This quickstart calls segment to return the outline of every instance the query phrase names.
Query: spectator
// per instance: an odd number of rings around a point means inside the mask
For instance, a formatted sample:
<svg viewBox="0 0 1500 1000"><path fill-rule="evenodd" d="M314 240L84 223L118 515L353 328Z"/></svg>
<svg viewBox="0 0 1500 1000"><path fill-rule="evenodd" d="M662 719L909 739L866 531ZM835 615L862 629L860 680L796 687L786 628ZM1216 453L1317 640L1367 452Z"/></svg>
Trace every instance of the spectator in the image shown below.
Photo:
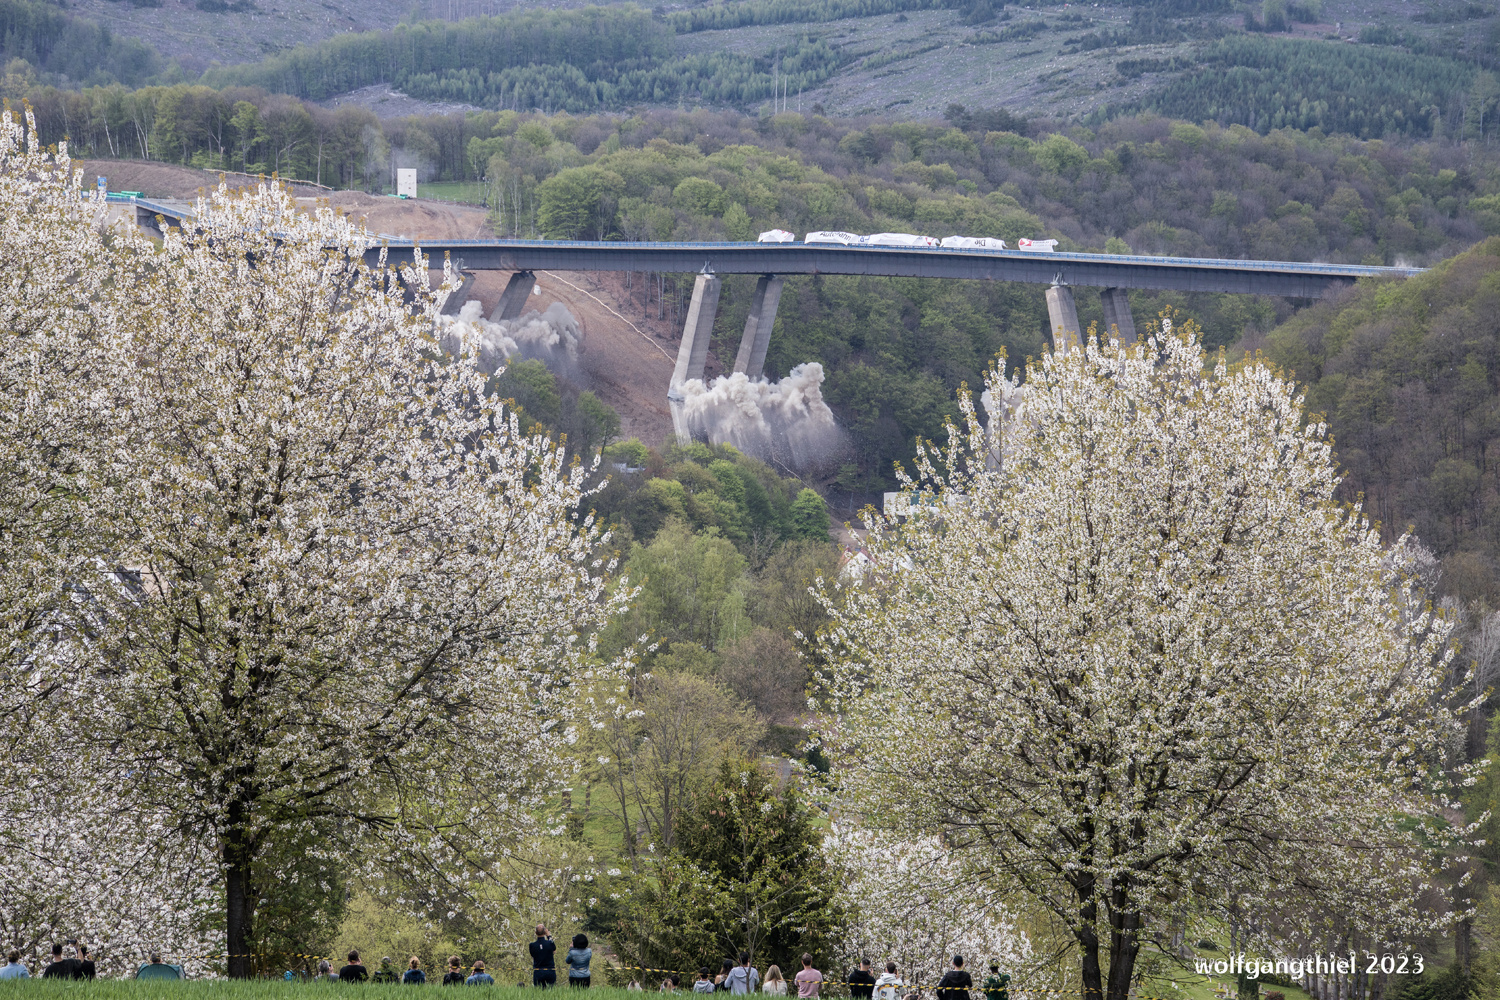
<svg viewBox="0 0 1500 1000"><path fill-rule="evenodd" d="M727 980L734 967L734 963L728 959L724 959L721 965L721 968L718 974L714 979L715 991L729 991L729 986Z"/></svg>
<svg viewBox="0 0 1500 1000"><path fill-rule="evenodd" d="M819 997L820 986L824 978L821 972L813 968L813 959L810 954L804 953L801 958L803 968L795 976L799 998L806 1000Z"/></svg>
<svg viewBox="0 0 1500 1000"><path fill-rule="evenodd" d="M387 984L395 984L399 979L393 967L393 958L386 956L381 959L380 967L371 978L372 983Z"/></svg>
<svg viewBox="0 0 1500 1000"><path fill-rule="evenodd" d="M972 977L964 968L964 959L960 954L953 957L953 968L944 974L936 988L936 1000L970 1000L970 991L973 985Z"/></svg>
<svg viewBox="0 0 1500 1000"><path fill-rule="evenodd" d="M443 986L458 985L464 985L466 977L461 970L460 956L454 955L448 959L448 970L442 981Z"/></svg>
<svg viewBox="0 0 1500 1000"><path fill-rule="evenodd" d="M20 954L18 950L11 950L7 956L7 964L0 968L0 980L23 979L30 978L30 973L26 966L20 963Z"/></svg>
<svg viewBox="0 0 1500 1000"><path fill-rule="evenodd" d="M851 1000L869 1000L873 995L875 979L870 970L870 963L868 959L861 959L858 968L850 973L848 977L848 984Z"/></svg>
<svg viewBox="0 0 1500 1000"><path fill-rule="evenodd" d="M787 990L787 984L778 966L773 964L768 969L762 989L763 993L773 996L786 996Z"/></svg>
<svg viewBox="0 0 1500 1000"><path fill-rule="evenodd" d="M693 988L693 993L698 994L709 994L715 992L714 984L710 976L710 970L706 967L701 967L698 976Z"/></svg>
<svg viewBox="0 0 1500 1000"><path fill-rule="evenodd" d="M357 950L352 950L347 954L348 963L338 971L339 982L350 983L358 983L367 981L369 977L368 971L365 966L361 963L359 954Z"/></svg>
<svg viewBox="0 0 1500 1000"><path fill-rule="evenodd" d="M897 967L894 962L887 962L886 971L875 981L875 991L878 995L878 1000L897 1000L899 988L905 985L898 974Z"/></svg>
<svg viewBox="0 0 1500 1000"><path fill-rule="evenodd" d="M318 972L314 979L315 982L338 982L338 975L332 971L331 963L326 959L321 959L318 963Z"/></svg>
<svg viewBox="0 0 1500 1000"><path fill-rule="evenodd" d="M137 980L179 980L183 978L182 967L163 963L160 954L154 952L149 955L149 963L140 967L137 973Z"/></svg>
<svg viewBox="0 0 1500 1000"><path fill-rule="evenodd" d="M986 1000L1008 1000L1008 984L1011 976L1000 972L998 963L992 963L989 967L990 973L983 983L983 989Z"/></svg>
<svg viewBox="0 0 1500 1000"><path fill-rule="evenodd" d="M88 948L79 942L76 946L78 965L78 971L75 978L91 980L96 979L96 967L94 962L88 959Z"/></svg>
<svg viewBox="0 0 1500 1000"><path fill-rule="evenodd" d="M645 987L636 979L632 979L625 989L628 991L638 991L643 992Z"/></svg>
<svg viewBox="0 0 1500 1000"><path fill-rule="evenodd" d="M570 987L587 988L591 986L590 965L592 954L587 937L582 933L574 935L572 946L565 956L568 967L568 981Z"/></svg>
<svg viewBox="0 0 1500 1000"><path fill-rule="evenodd" d="M409 960L409 966L402 976L402 984L421 985L425 984L425 974L421 967L420 959L416 956L412 956Z"/></svg>
<svg viewBox="0 0 1500 1000"><path fill-rule="evenodd" d="M728 991L734 995L742 995L754 993L759 982L759 974L750 964L750 956L748 952L741 951L738 956L739 964L731 970L727 979Z"/></svg>
<svg viewBox="0 0 1500 1000"><path fill-rule="evenodd" d="M556 984L555 956L556 946L544 925L538 924L536 928L536 939L528 945L533 965L533 986L544 988L550 987Z"/></svg>
<svg viewBox="0 0 1500 1000"><path fill-rule="evenodd" d="M494 979L485 970L485 962L481 959L474 961L473 972L465 981L465 985L494 985Z"/></svg>
<svg viewBox="0 0 1500 1000"><path fill-rule="evenodd" d="M79 964L77 958L64 958L62 944L54 944L52 948L52 962L43 970L42 978L69 979L79 978Z"/></svg>
<svg viewBox="0 0 1500 1000"><path fill-rule="evenodd" d="M673 973L664 979L661 985L660 992L667 993L676 993L681 983L681 976L677 973Z"/></svg>

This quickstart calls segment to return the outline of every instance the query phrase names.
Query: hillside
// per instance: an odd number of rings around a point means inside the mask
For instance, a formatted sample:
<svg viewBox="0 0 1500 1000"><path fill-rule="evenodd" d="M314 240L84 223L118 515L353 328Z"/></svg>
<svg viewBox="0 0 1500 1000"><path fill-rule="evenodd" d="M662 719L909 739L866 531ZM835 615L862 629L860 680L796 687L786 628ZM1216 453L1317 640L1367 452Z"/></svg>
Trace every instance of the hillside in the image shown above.
<svg viewBox="0 0 1500 1000"><path fill-rule="evenodd" d="M1500 66L1500 17L1493 8L1444 0L1305 3L1192 0L1014 7L988 0L823 0L813 3L756 0L640 6L613 3L592 14L571 0L526 6L506 0L426 0L414 6L386 0L355 4L349 0L76 0L63 12L45 0L0 2L0 60L23 59L27 66L8 67L3 90L28 84L191 79L208 70L208 82L251 84L313 100L353 100L392 115L412 106L372 99L393 90L426 108L505 107L583 112L650 106L772 108L851 115L935 116L952 102L1062 120L1147 108L1182 117L1245 123L1262 130L1287 124L1353 131L1364 137L1431 133L1434 121L1463 124L1475 67ZM499 25L565 23L570 17L596 24L558 50L534 37L511 54L485 40ZM1348 104L1372 106L1370 120L1341 111ZM590 53L602 39L615 48L604 59ZM61 29L59 16L88 27Z"/></svg>
<svg viewBox="0 0 1500 1000"><path fill-rule="evenodd" d="M1417 277L1401 282L1364 283L1334 301L1305 310L1268 335L1267 354L1306 385L1308 410L1323 413L1330 425L1345 474L1342 491L1346 500L1364 499L1366 507L1392 537L1410 529L1443 560L1443 589L1494 606L1500 601L1500 469L1489 448L1500 439L1500 239L1493 238Z"/></svg>

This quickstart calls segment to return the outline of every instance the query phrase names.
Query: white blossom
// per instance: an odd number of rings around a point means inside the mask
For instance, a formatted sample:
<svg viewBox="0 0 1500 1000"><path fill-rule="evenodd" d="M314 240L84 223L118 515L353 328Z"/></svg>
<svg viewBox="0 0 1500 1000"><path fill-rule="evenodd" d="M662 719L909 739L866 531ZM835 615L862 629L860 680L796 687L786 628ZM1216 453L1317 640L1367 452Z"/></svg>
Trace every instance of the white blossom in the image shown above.
<svg viewBox="0 0 1500 1000"><path fill-rule="evenodd" d="M1190 326L1185 334L1050 355L1028 370L1024 395L994 372L986 381L999 426L983 427L968 397L948 448L924 448L909 488L938 497L905 521L876 518L867 543L879 571L826 605L834 621L824 640L830 694L822 723L839 785L859 815L909 841L937 834L994 891L1026 893L1069 928L1080 950L1083 987L1124 1000L1144 927L1156 934L1186 914L1223 914L1228 906L1280 915L1287 930L1332 911L1366 933L1409 934L1445 918L1423 902L1443 896L1435 849L1468 833L1449 826L1440 778L1460 770L1447 756L1458 723L1443 696L1449 626L1398 568L1405 539L1388 549L1360 511L1335 504L1336 469L1324 426L1306 423L1292 384L1261 363L1206 368Z"/></svg>
<svg viewBox="0 0 1500 1000"><path fill-rule="evenodd" d="M594 636L633 593L606 585L605 536L587 515L586 470L485 395L488 378L471 354L445 354L433 335L441 299L457 285L450 270L438 296L425 292L426 259L416 255L405 278L363 263L370 237L324 206L307 212L275 184L239 196L222 187L197 205L198 225L151 244L131 225L99 238L96 202L83 201L64 157L49 162L7 113L0 128L0 279L8 331L0 374L18 389L3 404L22 416L0 430L12 467L0 473L6 570L41 597L0 592L4 695L27 712L8 714L5 731L27 780L71 781L85 772L99 807L61 815L54 844L68 843L69 824L114 823L134 885L167 891L167 858L192 857L227 910L227 949L239 954L260 888L252 884L253 861L280 838L314 829L360 869L421 874L388 887L406 906L429 915L460 910L495 919L508 899L559 894L568 877L538 845L557 830L545 806L578 770L571 744L593 708L578 692L608 686L622 664L596 660ZM6 803L0 837L23 846L40 801L29 793ZM203 881L184 879L178 897L141 896L143 902L193 915ZM154 851L161 864L129 867Z"/></svg>

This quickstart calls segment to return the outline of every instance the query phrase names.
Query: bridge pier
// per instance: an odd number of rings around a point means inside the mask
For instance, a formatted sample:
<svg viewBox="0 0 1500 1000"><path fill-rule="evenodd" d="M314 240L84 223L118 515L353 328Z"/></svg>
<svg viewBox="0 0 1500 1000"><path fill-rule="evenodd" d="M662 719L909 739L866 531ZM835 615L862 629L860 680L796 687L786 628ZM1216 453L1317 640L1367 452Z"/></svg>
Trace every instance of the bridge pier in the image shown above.
<svg viewBox="0 0 1500 1000"><path fill-rule="evenodd" d="M1122 346L1128 346L1138 341L1126 289L1117 287L1109 287L1101 290L1101 299L1103 307L1104 328L1103 332L1106 342L1113 336L1118 339Z"/></svg>
<svg viewBox="0 0 1500 1000"><path fill-rule="evenodd" d="M520 316L535 284L535 273L529 270L523 270L513 273L495 308L490 317L490 323L516 319Z"/></svg>
<svg viewBox="0 0 1500 1000"><path fill-rule="evenodd" d="M446 301L441 311L442 315L451 316L457 316L464 304L468 301L469 293L472 289L477 277L475 272L462 270L462 260L459 263L461 282L460 288L454 291Z"/></svg>
<svg viewBox="0 0 1500 1000"><path fill-rule="evenodd" d="M1076 306L1071 287L1056 279L1045 292L1054 352L1080 347L1081 341Z"/></svg>
<svg viewBox="0 0 1500 1000"><path fill-rule="evenodd" d="M691 443L692 438L681 412L683 399L682 386L691 379L703 379L707 354L720 293L721 281L715 274L703 272L697 275L691 300L686 317L683 334L668 392L676 436L680 444Z"/></svg>
<svg viewBox="0 0 1500 1000"><path fill-rule="evenodd" d="M696 278L692 297L686 316L683 335L669 389L669 398L681 399L681 387L686 381L703 378L708 348L720 293L721 280L712 273L700 273Z"/></svg>
<svg viewBox="0 0 1500 1000"><path fill-rule="evenodd" d="M181 228L183 219L159 212L153 208L136 205L135 210L136 224L149 234L153 234L158 238L164 238L166 228Z"/></svg>
<svg viewBox="0 0 1500 1000"><path fill-rule="evenodd" d="M779 275L767 274L758 279L734 366L733 371L746 374L750 379L759 379L763 374L765 358L785 278Z"/></svg>

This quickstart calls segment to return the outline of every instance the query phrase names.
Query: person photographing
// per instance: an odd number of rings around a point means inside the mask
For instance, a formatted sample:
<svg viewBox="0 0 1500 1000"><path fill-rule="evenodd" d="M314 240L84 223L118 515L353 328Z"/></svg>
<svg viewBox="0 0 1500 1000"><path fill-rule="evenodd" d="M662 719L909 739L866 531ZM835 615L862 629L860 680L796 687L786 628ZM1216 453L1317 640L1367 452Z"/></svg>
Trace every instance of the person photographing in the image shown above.
<svg viewBox="0 0 1500 1000"><path fill-rule="evenodd" d="M529 950L533 964L533 987L547 988L556 985L556 974L555 959L556 945L544 924L537 924L536 929L536 938L529 944Z"/></svg>

